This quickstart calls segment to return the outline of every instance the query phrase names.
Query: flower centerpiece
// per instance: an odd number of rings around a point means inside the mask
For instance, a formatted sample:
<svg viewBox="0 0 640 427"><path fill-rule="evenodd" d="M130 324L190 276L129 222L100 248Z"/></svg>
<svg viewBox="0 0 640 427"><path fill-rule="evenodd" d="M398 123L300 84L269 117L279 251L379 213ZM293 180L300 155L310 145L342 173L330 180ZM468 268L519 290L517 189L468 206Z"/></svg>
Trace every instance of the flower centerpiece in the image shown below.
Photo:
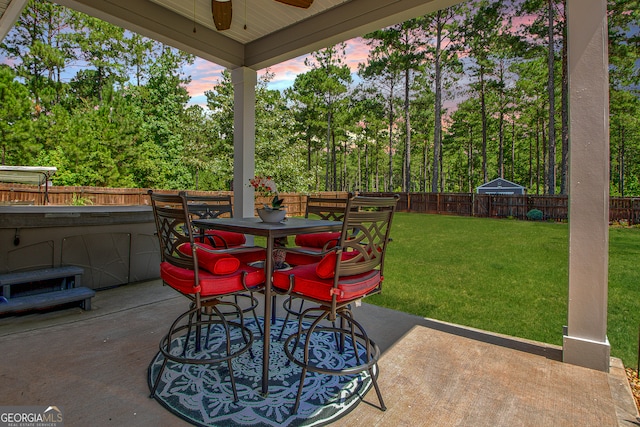
<svg viewBox="0 0 640 427"><path fill-rule="evenodd" d="M279 222L283 220L286 214L286 212L283 205L284 199L279 198L275 182L269 177L257 176L249 180L251 185L254 189L256 196L271 199L270 203L264 203L264 208L259 208L257 209L259 217L265 222Z"/></svg>

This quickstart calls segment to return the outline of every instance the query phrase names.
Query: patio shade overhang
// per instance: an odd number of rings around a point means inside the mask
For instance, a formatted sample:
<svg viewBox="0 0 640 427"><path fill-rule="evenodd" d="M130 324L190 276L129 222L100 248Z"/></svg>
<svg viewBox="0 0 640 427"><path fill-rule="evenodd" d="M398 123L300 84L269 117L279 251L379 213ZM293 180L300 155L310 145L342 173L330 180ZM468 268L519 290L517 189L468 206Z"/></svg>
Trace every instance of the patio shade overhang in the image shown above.
<svg viewBox="0 0 640 427"><path fill-rule="evenodd" d="M217 31L213 22L210 0L56 0L59 4L88 14L231 69L234 88L234 161L235 215L253 216L253 196L242 186L254 173L255 133L255 97L256 71L373 31L462 2L457 0L315 0L310 8L304 9L269 0L233 0L235 12L229 30ZM601 370L608 370L610 346L606 336L607 312L609 158L607 16L607 0L567 0L570 133L569 204L570 213L569 270L569 297L567 327L564 334L563 357L566 362ZM0 0L0 39L6 37L28 0Z"/></svg>
<svg viewBox="0 0 640 427"><path fill-rule="evenodd" d="M58 4L77 10L148 37L228 68L246 67L259 70L363 34L447 7L462 0L317 0L307 9L292 6L272 0L233 0L233 18L229 30L217 31L212 19L211 0L110 0L55 0ZM0 0L0 39L6 35L25 4L26 0Z"/></svg>

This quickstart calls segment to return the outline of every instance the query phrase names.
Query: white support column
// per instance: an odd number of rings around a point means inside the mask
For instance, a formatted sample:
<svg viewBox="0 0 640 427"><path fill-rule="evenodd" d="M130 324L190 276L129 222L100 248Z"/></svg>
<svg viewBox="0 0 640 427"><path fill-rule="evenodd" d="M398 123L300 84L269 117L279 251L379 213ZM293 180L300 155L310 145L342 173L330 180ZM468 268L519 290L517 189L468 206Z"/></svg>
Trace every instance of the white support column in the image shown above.
<svg viewBox="0 0 640 427"><path fill-rule="evenodd" d="M234 177L233 181L234 199L234 216L241 217L254 217L254 189L249 187L249 179L254 177L255 163L255 93L257 81L257 72L249 68L243 67L232 70L232 80L234 88Z"/></svg>
<svg viewBox="0 0 640 427"><path fill-rule="evenodd" d="M565 362L603 371L609 371L610 346L607 337L608 247L609 181L609 99L606 0L568 0L567 12L568 22L569 101L570 123L569 216L569 278L568 327L563 342L563 358Z"/></svg>

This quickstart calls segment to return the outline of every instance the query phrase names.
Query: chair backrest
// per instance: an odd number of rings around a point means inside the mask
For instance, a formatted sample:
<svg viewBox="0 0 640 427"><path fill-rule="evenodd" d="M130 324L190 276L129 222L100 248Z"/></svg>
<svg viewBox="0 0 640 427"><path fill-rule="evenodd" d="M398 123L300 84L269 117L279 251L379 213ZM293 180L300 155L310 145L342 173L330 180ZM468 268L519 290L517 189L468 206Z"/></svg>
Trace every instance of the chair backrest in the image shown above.
<svg viewBox="0 0 640 427"><path fill-rule="evenodd" d="M231 195L208 196L192 195L186 195L189 213L192 215L192 218L197 217L196 219L211 219L221 217L231 217L233 213L232 208Z"/></svg>
<svg viewBox="0 0 640 427"><path fill-rule="evenodd" d="M158 194L149 189L148 193L150 197L154 215L160 247L161 257L162 261L172 264L178 267L195 270L197 275L197 259L195 254L195 250L193 232L191 226L187 202L187 197L185 192L180 192L177 194ZM183 243L190 243L192 249L191 254L185 254L178 249Z"/></svg>
<svg viewBox="0 0 640 427"><path fill-rule="evenodd" d="M305 213L305 218L313 217L324 220L342 221L344 216L348 200L348 198L330 198L309 196L307 199L307 203Z"/></svg>
<svg viewBox="0 0 640 427"><path fill-rule="evenodd" d="M399 197L374 197L350 196L347 204L339 245L336 270L336 277L355 275L377 269L382 272L387 245L393 217Z"/></svg>

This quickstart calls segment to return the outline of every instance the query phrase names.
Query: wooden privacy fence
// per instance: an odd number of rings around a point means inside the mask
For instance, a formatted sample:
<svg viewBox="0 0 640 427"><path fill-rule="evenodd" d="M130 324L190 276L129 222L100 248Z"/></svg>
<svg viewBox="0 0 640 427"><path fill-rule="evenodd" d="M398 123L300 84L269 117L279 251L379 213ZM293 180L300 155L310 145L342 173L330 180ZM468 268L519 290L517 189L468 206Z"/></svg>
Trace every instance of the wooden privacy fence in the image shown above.
<svg viewBox="0 0 640 427"><path fill-rule="evenodd" d="M150 205L148 194L148 189L136 188L116 188L61 186L50 186L48 190L48 205L84 205L117 206ZM44 187L28 185L0 183L0 205L45 205L45 194ZM280 197L285 199L284 204L290 216L304 216L307 195L296 193L280 193ZM227 191L188 191L189 194L200 195L223 195L230 194L233 201L233 192ZM326 197L346 197L347 192L325 192L319 193ZM270 203L270 198L257 197L256 202L256 208L261 207L265 203ZM157 190L158 192L165 193L175 192L175 190Z"/></svg>
<svg viewBox="0 0 640 427"><path fill-rule="evenodd" d="M568 219L568 196L514 195L493 195L470 193L359 193L364 195L383 196L399 195L398 210L402 212L409 212L481 217L527 219L527 213L533 209L541 210L544 220L564 221ZM65 187L53 186L48 189L49 205L80 205L84 204L99 205L149 205L147 189L84 187ZM36 186L0 183L0 205L23 204L44 205L44 189ZM630 197L610 197L610 222L626 223L629 225L640 224L640 198ZM289 215L294 216L304 216L307 195L298 193L281 193ZM347 192L324 192L309 194L327 197L346 197ZM202 191L188 191L192 194L207 195L234 194L227 191L210 192ZM255 207L261 207L263 203L270 203L268 198L257 198ZM158 190L163 193L169 190Z"/></svg>
<svg viewBox="0 0 640 427"><path fill-rule="evenodd" d="M512 218L526 220L528 212L534 209L541 210L544 220L563 221L568 220L568 197L564 195L549 196L541 195L494 195L470 193L395 193L400 195L398 210L408 212L499 218ZM640 224L640 197L610 197L609 222L627 223L629 225ZM390 195L394 193L361 193L373 195Z"/></svg>

